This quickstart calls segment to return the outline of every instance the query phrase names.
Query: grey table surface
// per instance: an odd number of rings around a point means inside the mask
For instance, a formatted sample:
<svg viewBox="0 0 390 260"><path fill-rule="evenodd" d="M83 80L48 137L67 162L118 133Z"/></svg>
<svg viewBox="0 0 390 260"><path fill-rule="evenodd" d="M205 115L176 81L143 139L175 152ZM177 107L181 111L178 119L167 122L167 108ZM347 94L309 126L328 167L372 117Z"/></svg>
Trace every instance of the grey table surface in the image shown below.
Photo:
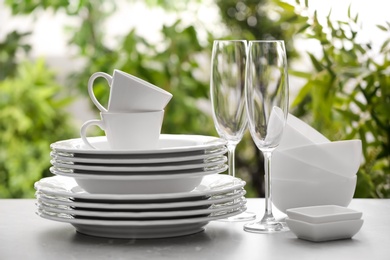
<svg viewBox="0 0 390 260"><path fill-rule="evenodd" d="M212 222L208 224L204 232L188 236L165 239L136 240L99 238L78 234L70 224L56 222L40 218L35 213L35 199L1 199L0 204L0 259L95 259L214 259L329 259L380 260L390 259L390 199L353 199L349 207L363 212L364 225L360 231L351 239L317 243L297 239L291 231L277 234L257 234L244 232L242 227L245 222L230 223L226 222ZM261 217L264 211L264 199L248 199L248 209ZM281 213L276 211L277 217L284 217Z"/></svg>

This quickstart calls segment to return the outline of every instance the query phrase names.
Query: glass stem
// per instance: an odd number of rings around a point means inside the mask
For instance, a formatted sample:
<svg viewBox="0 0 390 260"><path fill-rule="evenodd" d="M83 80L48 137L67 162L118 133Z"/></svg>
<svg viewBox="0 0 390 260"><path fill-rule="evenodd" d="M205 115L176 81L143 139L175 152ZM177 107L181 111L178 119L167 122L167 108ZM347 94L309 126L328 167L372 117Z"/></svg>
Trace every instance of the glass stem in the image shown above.
<svg viewBox="0 0 390 260"><path fill-rule="evenodd" d="M271 179L271 163L272 151L265 151L264 153L263 151L264 158L265 176L264 174L265 190L265 213L262 222L271 222L275 221L275 219L272 212L272 200Z"/></svg>
<svg viewBox="0 0 390 260"><path fill-rule="evenodd" d="M228 174L233 177L235 177L235 154L236 144L229 144L227 145L228 151Z"/></svg>

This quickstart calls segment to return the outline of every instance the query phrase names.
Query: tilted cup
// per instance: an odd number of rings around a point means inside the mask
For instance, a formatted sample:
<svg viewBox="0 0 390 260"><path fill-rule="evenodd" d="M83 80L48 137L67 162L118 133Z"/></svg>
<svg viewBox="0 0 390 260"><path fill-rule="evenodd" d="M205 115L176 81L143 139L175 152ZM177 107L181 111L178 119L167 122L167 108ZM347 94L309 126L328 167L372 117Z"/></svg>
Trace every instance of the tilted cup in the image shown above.
<svg viewBox="0 0 390 260"><path fill-rule="evenodd" d="M97 126L104 130L107 138L108 143L111 149L120 150L138 150L153 149L157 148L164 114L164 110L159 111L130 113L120 113L100 112L101 119L95 119L87 121L81 126L80 134L83 141L89 148L96 149L88 140L87 135L87 129L91 126Z"/></svg>
<svg viewBox="0 0 390 260"><path fill-rule="evenodd" d="M88 82L88 90L90 97L93 102L101 112L121 113L139 111L156 111L163 110L172 97L172 94L152 84L134 76L119 70L114 70L113 76L103 72L95 72L90 78ZM102 77L106 79L110 88L110 95L107 109L101 105L94 95L93 88L95 79L100 77Z"/></svg>

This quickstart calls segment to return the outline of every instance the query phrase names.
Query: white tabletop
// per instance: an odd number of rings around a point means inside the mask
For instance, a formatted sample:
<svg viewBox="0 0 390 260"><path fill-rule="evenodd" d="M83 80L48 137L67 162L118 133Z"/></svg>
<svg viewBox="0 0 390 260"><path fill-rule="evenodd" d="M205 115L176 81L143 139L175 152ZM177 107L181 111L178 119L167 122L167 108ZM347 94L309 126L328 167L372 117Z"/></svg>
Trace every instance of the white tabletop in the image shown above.
<svg viewBox="0 0 390 260"><path fill-rule="evenodd" d="M317 243L297 239L293 233L287 232L276 234L256 234L244 232L242 228L244 222L233 223L221 222L212 222L206 226L206 231L188 236L165 239L143 240L134 240L112 239L91 237L76 233L74 227L69 224L56 222L43 219L35 214L35 199L15 199L13 200L0 200L0 260L17 259L92 259L96 260L101 259L194 259L198 260L209 259L217 260L222 259L240 259L244 260L257 259L301 259L321 259L386 260L390 259L390 200L370 199L354 199L349 207L363 212L364 223L362 229L351 239ZM248 205L249 211L253 211L262 216L264 209L264 199L248 199ZM282 213L277 213L279 217Z"/></svg>

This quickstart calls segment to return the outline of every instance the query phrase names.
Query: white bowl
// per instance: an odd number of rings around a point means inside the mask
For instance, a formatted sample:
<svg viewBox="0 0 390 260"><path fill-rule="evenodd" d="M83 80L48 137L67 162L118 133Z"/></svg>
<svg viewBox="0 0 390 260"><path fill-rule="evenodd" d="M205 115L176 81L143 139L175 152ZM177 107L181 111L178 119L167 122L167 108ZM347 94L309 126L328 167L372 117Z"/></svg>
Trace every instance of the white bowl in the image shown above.
<svg viewBox="0 0 390 260"><path fill-rule="evenodd" d="M301 120L291 114L288 114L287 122L284 129L282 138L278 148L280 150L312 144L323 143L331 142L329 140L315 129Z"/></svg>
<svg viewBox="0 0 390 260"><path fill-rule="evenodd" d="M357 178L356 176L349 178L340 178L340 180L326 181L314 181L292 180L272 178L272 200L276 208L285 213L287 209L302 207L324 205L337 205L347 207L352 200L355 190Z"/></svg>
<svg viewBox="0 0 390 260"><path fill-rule="evenodd" d="M291 219L302 221L310 223L315 224L330 222L350 220L360 219L362 216L362 212L357 211L352 209L335 205L324 205L320 206L314 206L308 207L294 208L286 210L287 215Z"/></svg>
<svg viewBox="0 0 390 260"><path fill-rule="evenodd" d="M299 180L315 182L324 181L337 181L346 179L351 177L346 177L342 174L337 174L315 166L307 162L293 158L288 154L275 151L272 157L272 176L279 179L284 179ZM355 174L351 176L352 178Z"/></svg>
<svg viewBox="0 0 390 260"><path fill-rule="evenodd" d="M295 159L319 168L341 175L348 177L354 176L357 172L360 166L362 157L362 145L361 140L347 140L343 141L340 141L318 144L307 145L283 150L277 150L275 153L285 154Z"/></svg>
<svg viewBox="0 0 390 260"><path fill-rule="evenodd" d="M82 173L74 173L71 171L63 171L55 167L51 167L50 170L53 174L61 176L72 177L82 189L89 193L102 194L158 194L165 193L188 192L196 188L206 175L218 174L226 171L228 167L225 163L216 167L199 171L195 170L191 172L179 173L149 174L138 174L133 175L125 174L104 174Z"/></svg>
<svg viewBox="0 0 390 260"><path fill-rule="evenodd" d="M314 224L292 219L286 217L286 222L291 231L299 238L315 242L344 239L352 238L361 228L363 224L363 219L348 220L317 224Z"/></svg>
<svg viewBox="0 0 390 260"><path fill-rule="evenodd" d="M145 194L168 193L185 192L190 191L197 187L201 182L204 176L197 176L195 177L189 177L185 178L181 177L174 179L159 179L153 180L147 179L131 180L99 179L75 178L75 180L79 186L83 188L86 192L97 194Z"/></svg>

